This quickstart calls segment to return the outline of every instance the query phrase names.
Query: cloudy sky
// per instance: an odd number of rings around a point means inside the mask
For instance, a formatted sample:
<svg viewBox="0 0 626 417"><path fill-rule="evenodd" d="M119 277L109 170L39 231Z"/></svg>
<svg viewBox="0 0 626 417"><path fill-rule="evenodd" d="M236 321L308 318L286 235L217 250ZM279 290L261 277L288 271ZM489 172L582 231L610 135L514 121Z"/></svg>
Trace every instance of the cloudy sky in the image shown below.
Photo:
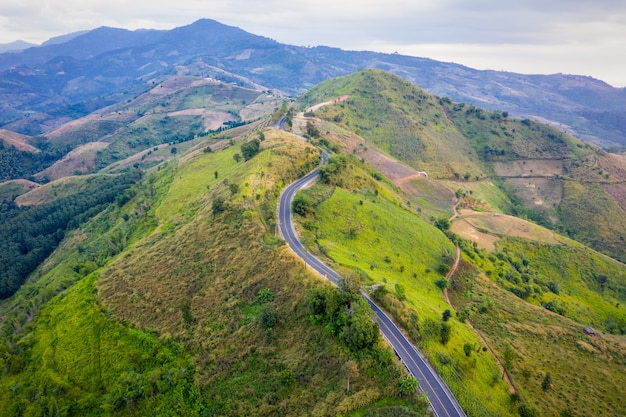
<svg viewBox="0 0 626 417"><path fill-rule="evenodd" d="M120 27L129 29L146 28L168 29L188 24L200 18L209 18L285 43L308 46L325 45L347 49L393 52L459 63L475 68L513 71L523 73L558 73L590 75L617 87L626 87L626 1L621 0L311 0L14 0L1 0L0 5L0 44L20 39L37 43L61 34L104 26Z"/></svg>

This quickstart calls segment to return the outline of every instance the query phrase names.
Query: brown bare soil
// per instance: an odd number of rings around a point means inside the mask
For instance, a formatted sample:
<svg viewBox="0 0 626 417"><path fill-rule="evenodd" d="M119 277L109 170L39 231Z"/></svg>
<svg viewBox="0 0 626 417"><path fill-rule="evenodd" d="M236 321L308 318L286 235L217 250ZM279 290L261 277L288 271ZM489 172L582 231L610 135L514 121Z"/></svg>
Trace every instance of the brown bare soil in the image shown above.
<svg viewBox="0 0 626 417"><path fill-rule="evenodd" d="M542 160L530 160L520 160L508 162L495 162L493 164L496 175L506 177L551 177L563 174L563 160L550 159Z"/></svg>
<svg viewBox="0 0 626 417"><path fill-rule="evenodd" d="M557 244L564 241L564 238L547 229L538 226L533 223L511 216L495 213L491 213L475 212L467 209L460 210L460 217L452 223L451 230L455 233L464 238L469 239L477 243L478 247L490 251L495 250L495 243L499 240L501 236L510 236L519 237L531 240L544 242L553 244Z"/></svg>
<svg viewBox="0 0 626 417"><path fill-rule="evenodd" d="M563 190L562 181L549 178L508 178L506 181L515 188L517 194L524 202L527 207L539 209L553 209L561 203L563 196Z"/></svg>
<svg viewBox="0 0 626 417"><path fill-rule="evenodd" d="M61 178L73 175L77 173L84 174L92 172L95 168L95 159L98 151L105 148L110 144L103 142L93 142L78 147L70 152L61 159L48 168L35 175L35 177L46 177L51 180L55 180Z"/></svg>
<svg viewBox="0 0 626 417"><path fill-rule="evenodd" d="M626 211L626 183L617 183L615 184L604 184L603 188L611 197L622 209Z"/></svg>
<svg viewBox="0 0 626 417"><path fill-rule="evenodd" d="M27 142L30 137L25 135L22 135L18 133L3 129L0 129L0 140L9 145L19 150L34 153L40 152L40 150L28 144Z"/></svg>
<svg viewBox="0 0 626 417"><path fill-rule="evenodd" d="M451 226L451 231L464 238L476 242L479 249L484 249L490 252L495 250L495 244L500 238L494 235L481 232L473 225L465 219L457 219Z"/></svg>
<svg viewBox="0 0 626 417"><path fill-rule="evenodd" d="M210 130L214 130L222 127L224 122L236 120L234 116L226 112L222 112L204 109L205 108L192 108L168 113L167 115L171 117L182 116L202 116L203 124L204 128Z"/></svg>

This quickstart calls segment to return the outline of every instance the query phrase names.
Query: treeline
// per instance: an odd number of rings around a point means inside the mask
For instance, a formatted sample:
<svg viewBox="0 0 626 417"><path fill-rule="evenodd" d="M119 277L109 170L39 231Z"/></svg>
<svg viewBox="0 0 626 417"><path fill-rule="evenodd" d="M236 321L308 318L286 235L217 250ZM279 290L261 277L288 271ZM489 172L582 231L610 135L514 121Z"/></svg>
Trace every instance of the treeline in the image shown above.
<svg viewBox="0 0 626 417"><path fill-rule="evenodd" d="M63 157L67 150L59 148L51 148L39 153L33 153L19 150L11 146L5 146L0 140L0 181L22 178L27 178L51 165L55 162Z"/></svg>
<svg viewBox="0 0 626 417"><path fill-rule="evenodd" d="M39 206L29 207L18 207L12 204L3 204L0 208L0 300L9 297L20 287L28 275L36 269L39 264L51 254L64 237L66 232L76 228L115 201L117 196L123 196L126 189L140 179L142 173L134 171L119 176L94 177L87 180L87 186L79 192Z"/></svg>

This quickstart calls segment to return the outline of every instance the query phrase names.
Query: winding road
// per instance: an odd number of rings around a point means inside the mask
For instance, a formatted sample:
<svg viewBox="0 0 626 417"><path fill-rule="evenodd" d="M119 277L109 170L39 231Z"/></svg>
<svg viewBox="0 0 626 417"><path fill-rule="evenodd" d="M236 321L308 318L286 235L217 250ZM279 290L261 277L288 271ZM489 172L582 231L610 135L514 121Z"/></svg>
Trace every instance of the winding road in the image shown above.
<svg viewBox="0 0 626 417"><path fill-rule="evenodd" d="M462 417L466 416L453 395L445 384L423 357L392 321L364 292L363 294L376 316L382 334L411 374L418 379L422 390L426 392L433 412L438 417ZM307 251L298 237L293 226L292 202L296 193L314 182L318 175L318 170L316 169L286 187L279 197L278 214L278 224L280 234L293 251L299 257L311 268L337 286L341 276L312 254ZM322 151L322 164L324 164L329 156L328 152Z"/></svg>

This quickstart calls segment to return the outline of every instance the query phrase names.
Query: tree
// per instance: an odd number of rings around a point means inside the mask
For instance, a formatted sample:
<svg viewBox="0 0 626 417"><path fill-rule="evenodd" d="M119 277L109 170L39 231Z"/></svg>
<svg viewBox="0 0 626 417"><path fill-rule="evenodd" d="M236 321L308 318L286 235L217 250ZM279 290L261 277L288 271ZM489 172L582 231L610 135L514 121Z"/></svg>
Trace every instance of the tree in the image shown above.
<svg viewBox="0 0 626 417"><path fill-rule="evenodd" d="M258 132L258 137L259 141L263 141L265 140L265 136L263 132L261 131Z"/></svg>
<svg viewBox="0 0 626 417"><path fill-rule="evenodd" d="M468 343L465 343L463 347L464 352L467 357L471 356L471 351L472 353L473 348L472 344Z"/></svg>
<svg viewBox="0 0 626 417"><path fill-rule="evenodd" d="M532 405L528 403L521 403L518 407L518 413L520 417L537 417L540 415L538 410Z"/></svg>
<svg viewBox="0 0 626 417"><path fill-rule="evenodd" d="M170 154L176 155L177 153L177 149L176 147L172 147L170 151L172 153Z"/></svg>
<svg viewBox="0 0 626 417"><path fill-rule="evenodd" d="M444 278L439 278L435 283L437 286L438 287L442 290L449 287L449 281Z"/></svg>
<svg viewBox="0 0 626 417"><path fill-rule="evenodd" d="M306 126L306 131L307 135L313 138L316 138L320 136L320 132L319 131L311 121L307 121Z"/></svg>
<svg viewBox="0 0 626 417"><path fill-rule="evenodd" d="M384 285L378 285L372 292L372 297L378 301L382 301L388 292Z"/></svg>
<svg viewBox="0 0 626 417"><path fill-rule="evenodd" d="M349 317L348 324L343 330L342 337L348 347L353 351L357 351L371 348L378 341L379 335L379 328L378 324L371 316L371 311L366 303L361 303Z"/></svg>
<svg viewBox="0 0 626 417"><path fill-rule="evenodd" d="M441 323L440 332L440 341L442 345L446 345L449 341L451 336L451 326L447 322L443 322Z"/></svg>
<svg viewBox="0 0 626 417"><path fill-rule="evenodd" d="M550 388L551 390L552 384L551 374L550 372L546 372L545 376L542 382L541 387L544 392L549 390Z"/></svg>
<svg viewBox="0 0 626 417"><path fill-rule="evenodd" d="M254 139L250 141L245 143L241 146L241 152L243 157L246 161L250 159L256 155L259 152L260 148L260 142L258 139Z"/></svg>
<svg viewBox="0 0 626 417"><path fill-rule="evenodd" d="M442 319L445 323L446 322L451 318L452 314L450 310L448 309L447 309L443 312L442 317Z"/></svg>
<svg viewBox="0 0 626 417"><path fill-rule="evenodd" d="M448 218L444 217L440 218L435 221L435 226L439 229L443 231L445 231L449 230L450 226L450 222Z"/></svg>
<svg viewBox="0 0 626 417"><path fill-rule="evenodd" d="M418 380L414 376L410 375L410 376L405 377L400 380L400 385L399 390L401 395L405 396L409 396L414 394L417 390L419 386Z"/></svg>
<svg viewBox="0 0 626 417"><path fill-rule="evenodd" d="M237 163L240 162L241 158L241 155L239 153L235 153L233 156L233 158Z"/></svg>
<svg viewBox="0 0 626 417"><path fill-rule="evenodd" d="M297 214L301 216L305 216L312 212L312 201L307 195L302 193L298 193L294 198L293 203L293 211Z"/></svg>
<svg viewBox="0 0 626 417"><path fill-rule="evenodd" d="M396 298L401 301L405 299L405 290L404 286L399 283L396 283L394 287L394 290Z"/></svg>
<svg viewBox="0 0 626 417"><path fill-rule="evenodd" d="M212 206L212 211L214 215L222 213L226 208L225 202L224 198L220 197L218 197L213 201Z"/></svg>
<svg viewBox="0 0 626 417"><path fill-rule="evenodd" d="M349 392L350 390L350 383L351 377L356 377L359 373L358 366L356 362L352 360L349 360L344 364L343 369L346 375L347 379L347 387L346 391Z"/></svg>
<svg viewBox="0 0 626 417"><path fill-rule="evenodd" d="M267 329L274 328L278 324L279 318L278 311L272 303L265 303L261 308L259 314L259 323L263 329Z"/></svg>

